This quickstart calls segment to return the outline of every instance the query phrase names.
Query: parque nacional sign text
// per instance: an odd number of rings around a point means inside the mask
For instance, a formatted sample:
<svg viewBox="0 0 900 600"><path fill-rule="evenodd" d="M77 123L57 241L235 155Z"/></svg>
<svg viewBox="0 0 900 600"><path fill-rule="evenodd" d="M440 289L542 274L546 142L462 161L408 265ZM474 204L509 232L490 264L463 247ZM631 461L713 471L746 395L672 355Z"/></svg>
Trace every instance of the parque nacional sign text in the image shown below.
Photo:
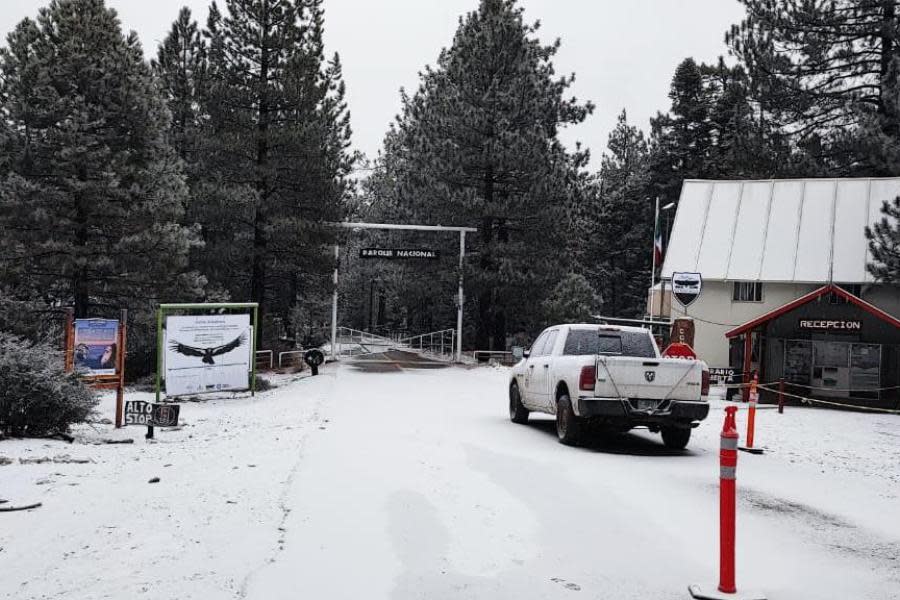
<svg viewBox="0 0 900 600"><path fill-rule="evenodd" d="M439 252L433 249L411 248L361 248L359 252L359 257L366 259L378 258L379 259L426 259L430 260L439 258Z"/></svg>

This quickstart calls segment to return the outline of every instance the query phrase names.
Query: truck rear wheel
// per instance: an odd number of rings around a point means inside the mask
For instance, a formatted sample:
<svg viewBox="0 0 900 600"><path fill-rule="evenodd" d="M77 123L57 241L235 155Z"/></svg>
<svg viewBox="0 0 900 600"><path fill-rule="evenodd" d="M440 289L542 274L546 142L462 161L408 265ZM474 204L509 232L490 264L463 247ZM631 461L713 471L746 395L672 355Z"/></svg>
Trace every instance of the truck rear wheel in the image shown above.
<svg viewBox="0 0 900 600"><path fill-rule="evenodd" d="M557 401L556 422L557 433L559 441L564 444L574 446L580 443L583 433L584 425L583 421L575 414L571 404L571 400L567 394L562 394Z"/></svg>
<svg viewBox="0 0 900 600"><path fill-rule="evenodd" d="M529 412L522 403L520 394L517 383L513 382L510 386L509 393L509 413L511 421L518 424L525 424L528 420Z"/></svg>
<svg viewBox="0 0 900 600"><path fill-rule="evenodd" d="M691 436L691 428L662 427L661 432L663 441L666 447L671 449L682 450L687 446Z"/></svg>

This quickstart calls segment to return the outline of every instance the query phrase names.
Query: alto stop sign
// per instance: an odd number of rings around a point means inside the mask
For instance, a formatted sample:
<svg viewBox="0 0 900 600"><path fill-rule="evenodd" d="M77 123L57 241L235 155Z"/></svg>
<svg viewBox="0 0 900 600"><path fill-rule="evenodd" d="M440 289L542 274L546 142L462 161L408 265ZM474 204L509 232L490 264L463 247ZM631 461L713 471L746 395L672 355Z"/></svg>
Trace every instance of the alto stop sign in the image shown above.
<svg viewBox="0 0 900 600"><path fill-rule="evenodd" d="M697 355L690 345L680 342L672 342L662 353L663 357L670 358L674 358L697 359Z"/></svg>

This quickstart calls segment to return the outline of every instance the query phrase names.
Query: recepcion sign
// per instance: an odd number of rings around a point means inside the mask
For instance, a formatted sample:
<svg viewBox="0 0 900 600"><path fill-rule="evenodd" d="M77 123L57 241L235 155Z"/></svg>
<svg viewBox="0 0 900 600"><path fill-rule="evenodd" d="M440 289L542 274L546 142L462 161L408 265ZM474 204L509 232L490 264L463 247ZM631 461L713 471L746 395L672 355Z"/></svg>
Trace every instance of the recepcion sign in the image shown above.
<svg viewBox="0 0 900 600"><path fill-rule="evenodd" d="M165 364L165 377L166 395L170 397L209 392L249 389L251 367L252 333L249 314L234 315L209 315L169 316L166 321Z"/></svg>
<svg viewBox="0 0 900 600"><path fill-rule="evenodd" d="M851 333L860 331L862 326L861 320L853 320L839 319L835 320L815 319L799 319L798 326L800 330L813 331L830 331L847 333Z"/></svg>
<svg viewBox="0 0 900 600"><path fill-rule="evenodd" d="M376 258L393 260L394 259L424 259L431 260L439 258L439 251L432 249L415 248L411 249L393 248L362 248L359 252L359 257L366 259Z"/></svg>
<svg viewBox="0 0 900 600"><path fill-rule="evenodd" d="M73 362L76 373L87 377L109 375L115 375L116 371L118 347L118 320L93 319L75 319L74 324L74 345Z"/></svg>

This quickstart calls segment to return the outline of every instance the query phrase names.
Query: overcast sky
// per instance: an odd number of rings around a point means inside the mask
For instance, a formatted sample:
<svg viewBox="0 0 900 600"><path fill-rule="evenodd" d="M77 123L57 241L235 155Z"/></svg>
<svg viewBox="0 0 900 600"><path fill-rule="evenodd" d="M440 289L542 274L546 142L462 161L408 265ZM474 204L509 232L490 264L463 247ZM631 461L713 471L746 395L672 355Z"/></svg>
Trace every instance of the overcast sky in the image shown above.
<svg viewBox="0 0 900 600"><path fill-rule="evenodd" d="M576 73L575 96L595 102L597 109L587 122L562 134L568 144L577 139L592 150L592 167L597 169L609 132L622 108L627 108L629 119L647 131L649 118L668 107L667 91L675 66L684 58L691 55L699 61L713 61L727 51L722 39L727 28L741 19L743 12L738 0L520 0L528 21L541 20L541 37L548 42L559 36L563 43L554 63L559 73ZM400 108L399 88L415 89L422 66L434 63L441 48L450 44L460 15L477 7L478 0L325 0L327 51L341 53L356 147L374 159L387 127ZM204 24L209 0L107 0L119 13L124 28L137 31L150 58L182 6L187 5ZM35 15L46 0L0 0L0 29L4 37L21 18Z"/></svg>

